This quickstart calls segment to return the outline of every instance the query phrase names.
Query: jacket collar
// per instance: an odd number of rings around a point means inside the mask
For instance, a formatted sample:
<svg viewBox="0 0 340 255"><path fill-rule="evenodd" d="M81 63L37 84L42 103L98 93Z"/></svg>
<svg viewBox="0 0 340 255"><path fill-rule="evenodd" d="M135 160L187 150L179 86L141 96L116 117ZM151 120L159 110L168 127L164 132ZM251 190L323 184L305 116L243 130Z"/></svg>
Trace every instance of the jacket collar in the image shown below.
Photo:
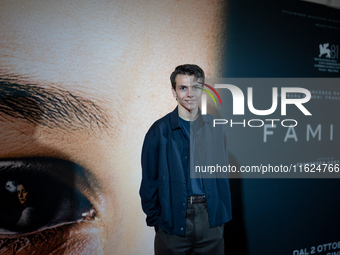
<svg viewBox="0 0 340 255"><path fill-rule="evenodd" d="M180 125L179 121L178 106L173 110L175 111L172 111L170 115L171 117L171 126L172 130L174 130L178 128L181 128Z"/></svg>

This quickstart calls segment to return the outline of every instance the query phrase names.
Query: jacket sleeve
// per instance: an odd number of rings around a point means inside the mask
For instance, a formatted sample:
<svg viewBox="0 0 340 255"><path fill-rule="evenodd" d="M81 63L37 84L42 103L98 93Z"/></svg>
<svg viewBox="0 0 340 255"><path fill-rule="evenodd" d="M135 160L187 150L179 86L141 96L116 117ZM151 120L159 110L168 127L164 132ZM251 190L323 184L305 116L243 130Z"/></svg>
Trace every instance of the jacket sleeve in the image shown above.
<svg viewBox="0 0 340 255"><path fill-rule="evenodd" d="M158 169L159 155L158 142L155 135L148 133L145 138L142 150L141 162L142 166L142 180L140 190L141 201L143 210L147 216L146 220L147 226L157 226L160 213L159 191L158 176Z"/></svg>

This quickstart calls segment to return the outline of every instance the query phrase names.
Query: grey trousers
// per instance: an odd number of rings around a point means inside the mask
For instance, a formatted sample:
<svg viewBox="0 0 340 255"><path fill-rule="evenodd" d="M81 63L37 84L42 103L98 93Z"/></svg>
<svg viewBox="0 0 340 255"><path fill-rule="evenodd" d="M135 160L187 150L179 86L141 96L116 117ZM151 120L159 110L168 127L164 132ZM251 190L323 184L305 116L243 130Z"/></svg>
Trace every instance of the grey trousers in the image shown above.
<svg viewBox="0 0 340 255"><path fill-rule="evenodd" d="M194 204L188 204L187 211L185 237L165 233L161 228L156 232L155 241L155 255L183 255L187 254L194 255L200 254L202 255L206 254L213 255L224 255L224 224L210 229L207 207L206 203Z"/></svg>

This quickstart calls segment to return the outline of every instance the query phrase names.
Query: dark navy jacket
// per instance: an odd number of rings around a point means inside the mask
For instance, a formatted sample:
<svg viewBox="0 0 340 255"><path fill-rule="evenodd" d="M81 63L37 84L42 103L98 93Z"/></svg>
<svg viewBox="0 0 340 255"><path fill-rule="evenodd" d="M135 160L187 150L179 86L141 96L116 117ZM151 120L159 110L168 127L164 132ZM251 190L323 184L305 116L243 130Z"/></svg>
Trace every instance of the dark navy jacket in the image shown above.
<svg viewBox="0 0 340 255"><path fill-rule="evenodd" d="M167 233L184 236L185 232L185 223L187 203L187 187L186 182L189 177L185 170L189 160L190 146L189 141L183 139L184 133L179 123L178 108L173 111L154 123L146 134L142 151L142 180L140 190L140 194L142 202L142 207L147 216L146 222L148 226L159 226ZM195 139L195 144L196 152L190 159L190 164L202 165L202 160L211 164L216 164L228 166L227 142L225 129L221 125L212 126L214 117L210 115L199 115L198 120L195 121L195 131L191 131L191 136L190 140ZM214 227L225 223L231 219L231 202L229 182L229 178L213 178L209 175L210 178L203 178L203 182L204 190L206 195L210 226ZM221 153L213 153L218 150Z"/></svg>

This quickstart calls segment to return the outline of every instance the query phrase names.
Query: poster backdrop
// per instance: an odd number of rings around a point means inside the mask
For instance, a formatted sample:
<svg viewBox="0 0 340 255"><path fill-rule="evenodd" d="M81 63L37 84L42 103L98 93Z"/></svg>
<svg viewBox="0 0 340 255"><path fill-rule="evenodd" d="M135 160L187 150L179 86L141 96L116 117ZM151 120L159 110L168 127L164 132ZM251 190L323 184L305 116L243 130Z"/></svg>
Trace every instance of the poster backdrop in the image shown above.
<svg viewBox="0 0 340 255"><path fill-rule="evenodd" d="M152 254L154 230L146 226L138 192L141 178L140 155L144 135L153 122L172 110L177 105L170 91L169 75L178 64L191 63L201 66L207 77L252 78L339 78L339 11L320 5L299 1L252 1L248 0L184 1L104 1L92 0L78 1L2 0L0 6L0 254L108 254L141 255ZM339 179L250 179L236 178L231 180L233 211L233 220L225 226L226 254L313 254L334 255L339 253ZM228 128L230 162L236 166L266 163L279 164L318 162L339 162L339 88L333 83L303 85L312 92L312 98L305 107L314 115L306 119L296 107L288 109L289 118L296 118L300 123L292 132L283 127L267 130L267 142L264 141L264 128ZM266 88L254 83L254 103L257 109L270 107L270 83ZM218 112L221 118L231 119L232 99L229 92L221 92L227 107ZM248 84L239 84L246 97ZM253 115L247 110L243 118L254 119ZM281 117L279 110L273 116ZM284 83L276 87L288 86Z"/></svg>
<svg viewBox="0 0 340 255"><path fill-rule="evenodd" d="M145 255L153 253L154 229L146 226L145 215L142 211L139 190L141 179L140 155L144 136L152 123L175 108L176 102L171 93L170 75L176 66L186 63L194 63L202 67L208 76L215 76L219 67L220 39L223 33L225 1L198 1L148 0L144 1L122 0L51 0L2 0L0 4L0 254L102 254Z"/></svg>
<svg viewBox="0 0 340 255"><path fill-rule="evenodd" d="M229 79L230 83L240 87L245 97L245 115L233 115L232 94L226 89L217 90L223 94L223 106L219 111L219 118L227 119L230 155L231 161L238 167L246 165L274 165L339 164L340 157L339 136L339 118L340 94L339 79L325 79L339 77L340 11L326 6L302 1L243 1L230 1L228 31L227 45L224 57L224 77L247 78L247 79ZM226 235L227 249L232 254L290 254L294 255L311 254L331 255L340 253L340 222L338 218L339 205L340 179L336 178L319 179L305 173L304 178L285 178L278 175L273 178L251 178L231 179L233 202L233 221L226 225ZM307 117L294 105L287 106L287 116L281 116L281 87L300 87L308 89L311 93L311 100L304 105L313 115ZM278 109L268 116L257 116L247 109L247 87L253 87L253 102L256 109L269 109L272 104L272 87L278 87ZM299 122L295 128L283 127L279 121L274 129L272 126L253 128L248 126L247 121L253 119L294 119ZM246 119L246 128L241 124L230 127L230 119L241 122ZM302 94L291 93L290 99L304 98ZM310 79L284 79L297 77ZM248 79L255 77L264 79ZM261 122L253 122L254 126Z"/></svg>

